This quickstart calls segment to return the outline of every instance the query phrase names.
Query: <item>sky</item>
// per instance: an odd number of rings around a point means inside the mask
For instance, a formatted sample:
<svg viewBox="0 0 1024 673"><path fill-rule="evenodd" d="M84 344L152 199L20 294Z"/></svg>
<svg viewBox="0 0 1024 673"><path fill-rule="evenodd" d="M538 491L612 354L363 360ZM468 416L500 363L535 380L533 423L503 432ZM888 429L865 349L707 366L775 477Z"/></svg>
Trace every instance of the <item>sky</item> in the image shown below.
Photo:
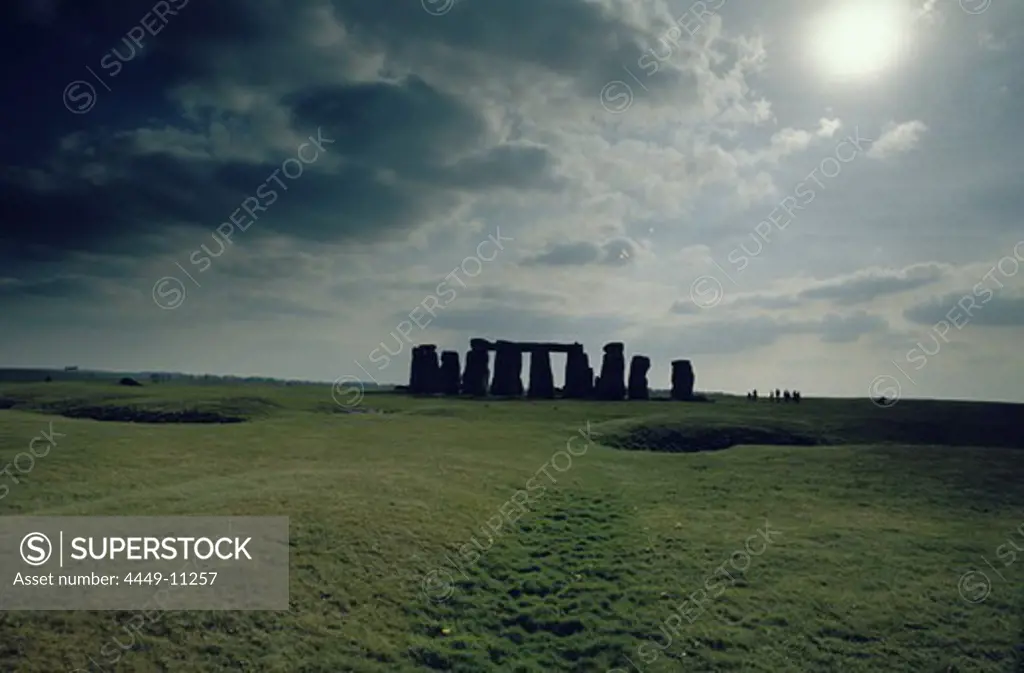
<svg viewBox="0 0 1024 673"><path fill-rule="evenodd" d="M1024 154L1024 3L996 0L804 0L454 0L229 0L103 1L13 0L0 23L7 88L0 145L0 366L81 368L407 382L412 344L432 344L465 354L470 338L582 342L597 370L604 342L624 341L627 354L651 357L651 387L668 388L672 359L692 359L698 391L798 388L806 396L893 396L1024 401L1024 238L1021 158ZM565 356L554 355L558 384Z"/></svg>

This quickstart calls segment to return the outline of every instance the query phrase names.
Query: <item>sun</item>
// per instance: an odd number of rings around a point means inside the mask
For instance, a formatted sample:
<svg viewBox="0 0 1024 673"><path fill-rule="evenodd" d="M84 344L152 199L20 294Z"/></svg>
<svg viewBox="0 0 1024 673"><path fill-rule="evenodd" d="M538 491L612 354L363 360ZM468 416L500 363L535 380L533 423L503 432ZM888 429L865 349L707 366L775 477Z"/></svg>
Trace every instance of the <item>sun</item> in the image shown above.
<svg viewBox="0 0 1024 673"><path fill-rule="evenodd" d="M901 4L890 0L852 0L821 16L811 28L809 56L824 75L841 79L858 78L874 75L889 68L904 52L908 14Z"/></svg>

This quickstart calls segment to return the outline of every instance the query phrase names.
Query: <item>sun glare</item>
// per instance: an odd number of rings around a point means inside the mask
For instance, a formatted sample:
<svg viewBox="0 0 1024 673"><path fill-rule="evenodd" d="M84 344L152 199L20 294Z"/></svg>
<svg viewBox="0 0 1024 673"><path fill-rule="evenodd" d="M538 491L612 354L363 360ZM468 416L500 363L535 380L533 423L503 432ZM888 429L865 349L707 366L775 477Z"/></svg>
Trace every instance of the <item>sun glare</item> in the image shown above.
<svg viewBox="0 0 1024 673"><path fill-rule="evenodd" d="M847 3L823 15L811 30L811 43L810 56L826 76L840 78L857 78L875 74L886 69L893 64L904 50L908 15L897 3L890 0L852 0Z"/></svg>

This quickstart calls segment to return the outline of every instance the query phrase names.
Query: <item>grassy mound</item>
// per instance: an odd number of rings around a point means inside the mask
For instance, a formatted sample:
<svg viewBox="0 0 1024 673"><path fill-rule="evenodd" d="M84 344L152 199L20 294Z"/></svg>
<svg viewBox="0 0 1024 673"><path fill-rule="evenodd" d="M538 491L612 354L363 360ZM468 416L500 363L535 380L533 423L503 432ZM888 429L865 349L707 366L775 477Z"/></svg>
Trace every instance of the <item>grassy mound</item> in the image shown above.
<svg viewBox="0 0 1024 673"><path fill-rule="evenodd" d="M239 390L233 390L234 395L224 395L218 390L191 389L188 395L182 395L183 389L179 386L126 386L113 389L103 384L60 383L45 385L10 385L0 399L0 409L34 412L77 419L87 419L112 422L165 424L170 423L198 423L202 424L237 423L270 416L280 409L280 404L266 396L252 395L238 395Z"/></svg>

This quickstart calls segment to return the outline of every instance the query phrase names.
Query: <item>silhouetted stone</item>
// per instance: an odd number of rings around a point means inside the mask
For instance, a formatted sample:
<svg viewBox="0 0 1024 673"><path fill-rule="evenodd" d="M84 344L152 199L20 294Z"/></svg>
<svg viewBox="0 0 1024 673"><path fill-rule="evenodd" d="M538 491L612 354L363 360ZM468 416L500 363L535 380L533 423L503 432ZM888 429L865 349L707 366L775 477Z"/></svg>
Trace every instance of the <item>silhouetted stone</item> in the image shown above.
<svg viewBox="0 0 1024 673"><path fill-rule="evenodd" d="M443 351L441 354L439 377L439 391L445 395L458 395L460 390L460 369L459 356L456 351Z"/></svg>
<svg viewBox="0 0 1024 673"><path fill-rule="evenodd" d="M567 354L565 374L565 397L579 399L588 397L592 394L593 386L593 374L589 364L589 359L581 344L573 344L573 348Z"/></svg>
<svg viewBox="0 0 1024 673"><path fill-rule="evenodd" d="M421 355L420 346L414 346L411 351L409 382L407 388L410 393L417 392L419 385L421 363L420 361Z"/></svg>
<svg viewBox="0 0 1024 673"><path fill-rule="evenodd" d="M676 360L672 362L672 381L671 398L677 400L688 400L693 398L693 393L695 381L695 377L691 362L688 360Z"/></svg>
<svg viewBox="0 0 1024 673"><path fill-rule="evenodd" d="M648 357L640 355L634 355L631 360L630 365L628 389L628 397L632 400L645 400L650 398L647 376L651 363Z"/></svg>
<svg viewBox="0 0 1024 673"><path fill-rule="evenodd" d="M419 393L422 385L421 381L422 373L422 353L421 346L414 346L411 351L410 371L408 389L410 393Z"/></svg>
<svg viewBox="0 0 1024 673"><path fill-rule="evenodd" d="M602 400L622 400L625 396L626 391L625 384L625 371L624 344L620 342L613 342L605 345L600 378L597 395Z"/></svg>
<svg viewBox="0 0 1024 673"><path fill-rule="evenodd" d="M549 399L554 398L554 384L551 364L550 351L545 348L537 348L530 353L530 375L528 397L538 399Z"/></svg>
<svg viewBox="0 0 1024 673"><path fill-rule="evenodd" d="M440 381L440 368L435 345L422 345L413 347L409 389L412 394L429 394L440 392L441 388Z"/></svg>
<svg viewBox="0 0 1024 673"><path fill-rule="evenodd" d="M462 380L462 392L474 396L485 396L487 392L488 381L490 376L489 367L489 344L484 340L472 339L471 343L472 347L467 353L464 373ZM484 341L484 345L480 347L479 341Z"/></svg>
<svg viewBox="0 0 1024 673"><path fill-rule="evenodd" d="M491 394L498 396L518 397L523 395L523 386L521 378L522 366L522 349L518 343L506 341L496 341L495 346L496 356L495 354L494 377L491 387Z"/></svg>

